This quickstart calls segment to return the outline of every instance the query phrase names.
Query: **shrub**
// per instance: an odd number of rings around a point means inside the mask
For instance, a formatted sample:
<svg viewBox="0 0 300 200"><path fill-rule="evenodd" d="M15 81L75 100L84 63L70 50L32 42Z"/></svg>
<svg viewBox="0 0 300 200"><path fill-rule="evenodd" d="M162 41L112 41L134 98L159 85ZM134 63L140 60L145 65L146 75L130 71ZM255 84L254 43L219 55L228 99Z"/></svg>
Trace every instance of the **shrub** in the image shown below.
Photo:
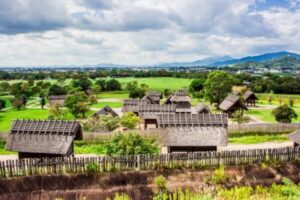
<svg viewBox="0 0 300 200"><path fill-rule="evenodd" d="M166 189L166 185L167 181L165 177L161 175L158 176L154 178L154 183L157 189L161 190Z"/></svg>
<svg viewBox="0 0 300 200"><path fill-rule="evenodd" d="M281 105L283 106L278 106L278 107L272 110L272 114L277 122L286 123L291 123L293 118L296 119L297 119L298 115L297 114L292 108L287 105Z"/></svg>
<svg viewBox="0 0 300 200"><path fill-rule="evenodd" d="M90 173L96 173L98 170L98 165L96 163L90 162L92 163L87 164L87 172Z"/></svg>
<svg viewBox="0 0 300 200"><path fill-rule="evenodd" d="M157 154L159 150L157 146L155 145L154 140L145 139L140 136L141 135L131 133L121 134L119 133L114 135L111 142L107 144L106 143L107 153L109 155L126 155L147 154Z"/></svg>
<svg viewBox="0 0 300 200"><path fill-rule="evenodd" d="M140 118L133 113L131 112L128 112L124 113L124 114L121 119L121 123L123 127L130 129L134 129L138 124L140 120Z"/></svg>

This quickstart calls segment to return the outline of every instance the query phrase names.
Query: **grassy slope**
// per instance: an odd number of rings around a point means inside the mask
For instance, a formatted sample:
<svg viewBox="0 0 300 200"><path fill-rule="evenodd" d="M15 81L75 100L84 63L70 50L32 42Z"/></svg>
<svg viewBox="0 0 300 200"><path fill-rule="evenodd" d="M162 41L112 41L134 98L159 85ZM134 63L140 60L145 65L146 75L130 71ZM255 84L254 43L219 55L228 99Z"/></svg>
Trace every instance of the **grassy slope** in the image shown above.
<svg viewBox="0 0 300 200"><path fill-rule="evenodd" d="M19 111L12 109L14 110L2 111L0 113L0 122L1 120L0 127L0 131L5 131L9 130L11 123L12 120L17 119L47 119L48 115L48 110L36 109L23 109Z"/></svg>

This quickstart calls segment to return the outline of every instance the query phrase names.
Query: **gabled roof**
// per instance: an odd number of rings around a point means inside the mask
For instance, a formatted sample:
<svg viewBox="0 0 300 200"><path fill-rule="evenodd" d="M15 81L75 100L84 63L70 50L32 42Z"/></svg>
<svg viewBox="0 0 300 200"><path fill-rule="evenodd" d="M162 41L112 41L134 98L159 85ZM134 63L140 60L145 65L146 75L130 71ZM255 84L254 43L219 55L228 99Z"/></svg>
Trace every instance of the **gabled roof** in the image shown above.
<svg viewBox="0 0 300 200"><path fill-rule="evenodd" d="M150 91L145 93L147 94L144 96L148 96L152 98L153 100L158 101L163 98L163 96L161 92L154 91Z"/></svg>
<svg viewBox="0 0 300 200"><path fill-rule="evenodd" d="M210 110L208 106L203 103L199 103L196 107L197 114L198 113L210 113Z"/></svg>
<svg viewBox="0 0 300 200"><path fill-rule="evenodd" d="M138 112L139 110L139 106L142 105L151 104L151 101L148 99L125 99L123 102L122 112Z"/></svg>
<svg viewBox="0 0 300 200"><path fill-rule="evenodd" d="M66 155L69 150L70 150L73 140L79 140L83 138L82 134L82 130L79 122L74 121L52 120L18 120L14 121L9 135L7 141L6 147L8 150L21 152L51 154Z"/></svg>
<svg viewBox="0 0 300 200"><path fill-rule="evenodd" d="M220 109L226 111L230 110L232 107L236 106L241 108L247 110L247 107L243 104L238 96L232 95L228 95L221 103L219 106Z"/></svg>
<svg viewBox="0 0 300 200"><path fill-rule="evenodd" d="M102 110L97 111L94 115L106 115L110 114L115 117L119 115L109 106L107 104L106 106L101 109Z"/></svg>
<svg viewBox="0 0 300 200"><path fill-rule="evenodd" d="M53 96L49 96L48 99L51 100L65 100L66 99L66 95L51 95Z"/></svg>
<svg viewBox="0 0 300 200"><path fill-rule="evenodd" d="M170 95L167 99L164 104L176 103L181 102L190 102L191 100L189 96L188 97L188 93L187 90L181 89L177 91Z"/></svg>
<svg viewBox="0 0 300 200"><path fill-rule="evenodd" d="M243 96L244 99L246 100L252 96L253 97L256 99L258 99L256 95L255 95L253 91L248 90Z"/></svg>
<svg viewBox="0 0 300 200"><path fill-rule="evenodd" d="M288 135L288 138L293 142L297 144L300 144L300 129L298 130L297 130L292 133Z"/></svg>
<svg viewBox="0 0 300 200"><path fill-rule="evenodd" d="M176 105L172 104L167 104L163 105L157 104L150 104L148 105L140 105L139 108L139 116L144 119L157 119L157 114L164 113L175 113L176 111Z"/></svg>
<svg viewBox="0 0 300 200"><path fill-rule="evenodd" d="M155 97L151 96L145 96L141 99L149 101L150 102L152 103L150 104L157 104L155 103L160 100L159 99L157 100L157 97L155 100Z"/></svg>
<svg viewBox="0 0 300 200"><path fill-rule="evenodd" d="M176 105L169 104L165 105L155 104L149 104L145 105L140 105L139 108L139 112L175 112L176 110Z"/></svg>
<svg viewBox="0 0 300 200"><path fill-rule="evenodd" d="M163 128L166 127L180 127L184 126L189 127L204 126L202 127L211 126L228 126L228 119L227 114L200 114L180 113L167 113L165 114L157 114L158 119L157 117L158 126Z"/></svg>

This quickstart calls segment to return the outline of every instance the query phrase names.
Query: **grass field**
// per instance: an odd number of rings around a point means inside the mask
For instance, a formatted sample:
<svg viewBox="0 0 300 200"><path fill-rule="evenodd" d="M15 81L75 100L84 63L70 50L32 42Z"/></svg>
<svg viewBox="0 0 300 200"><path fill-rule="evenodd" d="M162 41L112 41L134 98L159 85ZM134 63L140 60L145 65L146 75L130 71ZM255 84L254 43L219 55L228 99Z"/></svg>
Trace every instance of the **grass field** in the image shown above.
<svg viewBox="0 0 300 200"><path fill-rule="evenodd" d="M229 139L228 142L231 144L253 144L269 142L281 142L288 141L287 135L285 134L268 134L264 135L248 135L242 136L242 135L238 137L230 137L229 135Z"/></svg>
<svg viewBox="0 0 300 200"><path fill-rule="evenodd" d="M23 109L19 111L17 110L1 111L0 114L0 122L1 120L0 127L0 132L3 131L7 131L11 128L10 127L12 120L19 119L47 119L48 115L48 110L44 109L45 110L39 109Z"/></svg>
<svg viewBox="0 0 300 200"><path fill-rule="evenodd" d="M249 109L246 113L247 115L252 116L264 122L271 122L275 123L276 121L274 117L273 115L272 117L272 109ZM297 119L293 119L293 122L300 122L300 110L297 106L297 108L294 108L298 115L299 115Z"/></svg>
<svg viewBox="0 0 300 200"><path fill-rule="evenodd" d="M185 87L188 87L192 79L182 78L166 77L140 78L128 77L126 78L114 78L117 80L121 83L123 89L124 89L127 83L134 80L137 80L139 84L143 83L149 85L150 89L162 91L167 88L171 90L174 90ZM50 79L48 80L43 80L46 82L55 83L58 81L54 79ZM11 81L7 81L10 83L22 82L22 80L9 80ZM66 85L70 83L72 79L66 79L64 83ZM106 78L108 80L112 78Z"/></svg>
<svg viewBox="0 0 300 200"><path fill-rule="evenodd" d="M118 108L122 107L123 103L121 102L99 102L90 106L93 108L98 108L100 109L107 105L111 107L112 108Z"/></svg>

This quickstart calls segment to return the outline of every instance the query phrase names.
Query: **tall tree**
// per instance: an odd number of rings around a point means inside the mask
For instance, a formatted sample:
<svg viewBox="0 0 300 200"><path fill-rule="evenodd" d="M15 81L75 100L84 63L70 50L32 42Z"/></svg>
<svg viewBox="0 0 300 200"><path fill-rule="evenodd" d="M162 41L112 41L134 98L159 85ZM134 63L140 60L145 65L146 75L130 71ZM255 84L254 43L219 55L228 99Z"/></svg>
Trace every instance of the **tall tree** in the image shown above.
<svg viewBox="0 0 300 200"><path fill-rule="evenodd" d="M226 97L231 90L234 83L234 79L233 76L223 71L218 70L216 71L210 72L204 84L205 93L206 97L210 102L211 103L216 103L219 105L222 100Z"/></svg>

